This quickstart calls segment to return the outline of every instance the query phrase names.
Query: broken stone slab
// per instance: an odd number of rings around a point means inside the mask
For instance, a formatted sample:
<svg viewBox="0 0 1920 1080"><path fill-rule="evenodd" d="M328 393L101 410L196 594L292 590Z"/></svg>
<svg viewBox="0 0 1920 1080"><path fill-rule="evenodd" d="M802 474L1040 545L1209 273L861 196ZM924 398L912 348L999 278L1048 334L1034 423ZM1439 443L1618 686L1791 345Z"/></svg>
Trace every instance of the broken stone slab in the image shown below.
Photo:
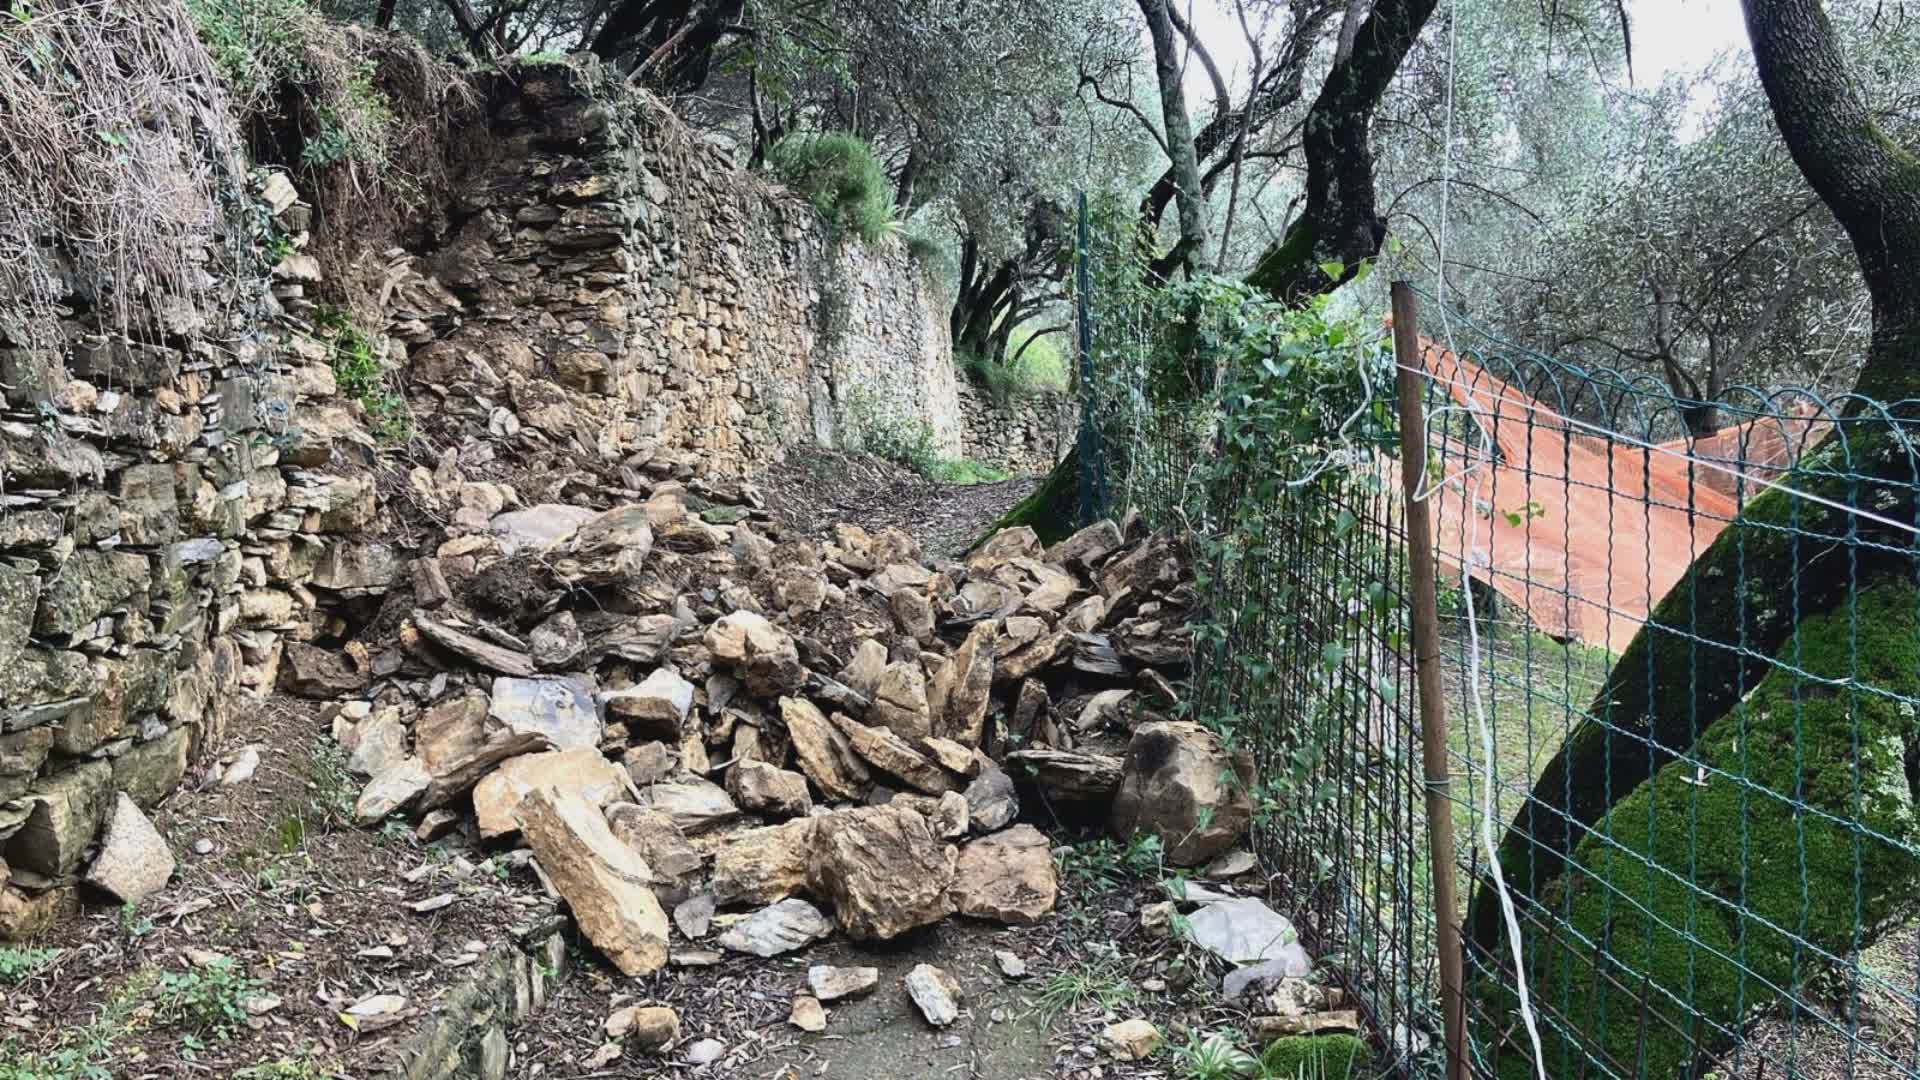
<svg viewBox="0 0 1920 1080"><path fill-rule="evenodd" d="M947 1027L958 1018L962 993L959 984L945 970L923 962L912 968L904 978L904 984L910 998L929 1024L935 1027Z"/></svg>
<svg viewBox="0 0 1920 1080"><path fill-rule="evenodd" d="M1110 519L1104 519L1078 531L1045 550L1044 557L1047 562L1061 565L1089 568L1122 545L1124 540L1118 525Z"/></svg>
<svg viewBox="0 0 1920 1080"><path fill-rule="evenodd" d="M771 903L805 890L814 855L816 828L821 818L801 818L778 825L746 830L726 836L714 853L714 863L710 887L716 899L723 903Z"/></svg>
<svg viewBox="0 0 1920 1080"><path fill-rule="evenodd" d="M935 614L931 603L923 589L903 588L893 592L889 598L889 608L896 624L902 633L918 642L924 643L931 639L935 626Z"/></svg>
<svg viewBox="0 0 1920 1080"><path fill-rule="evenodd" d="M870 777L842 733L838 732L812 703L800 698L782 697L779 701L779 710L801 771L830 799L857 800L863 797L870 784Z"/></svg>
<svg viewBox="0 0 1920 1080"><path fill-rule="evenodd" d="M279 673L279 686L285 691L296 696L319 700L330 700L358 693L368 685L372 673L355 667L344 652L326 650L303 642L285 642Z"/></svg>
<svg viewBox="0 0 1920 1080"><path fill-rule="evenodd" d="M1056 869L1048 839L1031 825L1021 825L969 842L959 853L952 892L955 909L961 914L1016 925L1032 925L1054 909L1058 891Z"/></svg>
<svg viewBox="0 0 1920 1080"><path fill-rule="evenodd" d="M733 923L715 939L717 944L731 950L764 957L771 957L794 951L831 935L834 925L820 910L804 900L788 897Z"/></svg>
<svg viewBox="0 0 1920 1080"><path fill-rule="evenodd" d="M1012 778L999 767L985 767L967 787L963 794L968 807L970 828L976 834L994 833L1004 828L1017 817L1019 808L1018 796Z"/></svg>
<svg viewBox="0 0 1920 1080"><path fill-rule="evenodd" d="M814 965L808 968L808 987L817 999L824 1002L868 994L878 986L879 972L875 966L843 967L827 965Z"/></svg>
<svg viewBox="0 0 1920 1080"><path fill-rule="evenodd" d="M891 730L863 725L841 714L835 714L833 721L858 755L875 768L925 793L937 795L952 789L955 785L950 776L915 750Z"/></svg>
<svg viewBox="0 0 1920 1080"><path fill-rule="evenodd" d="M596 749L604 730L596 699L596 686L589 676L510 677L503 675L493 680L488 716L504 730L515 735L536 734L555 750Z"/></svg>
<svg viewBox="0 0 1920 1080"><path fill-rule="evenodd" d="M1035 748L1008 753L1002 765L1017 784L1026 784L1036 789L1045 803L1057 813L1084 814L1109 818L1114 793L1120 784L1123 760L1114 756Z"/></svg>
<svg viewBox="0 0 1920 1080"><path fill-rule="evenodd" d="M890 731L911 746L932 735L931 718L925 675L918 663L900 662L887 665L878 677L867 716L867 723Z"/></svg>
<svg viewBox="0 0 1920 1080"><path fill-rule="evenodd" d="M698 873L704 862L702 856L690 845L677 825L664 813L627 802L616 802L604 810L614 836L640 854L657 876L664 881L673 882L685 880Z"/></svg>
<svg viewBox="0 0 1920 1080"><path fill-rule="evenodd" d="M551 672L579 666L587 649L587 640L573 612L563 609L545 619L528 634L528 642L530 655L536 667L542 671Z"/></svg>
<svg viewBox="0 0 1920 1080"><path fill-rule="evenodd" d="M1144 1060L1160 1048L1161 1034L1152 1023L1142 1018L1134 1018L1107 1025L1095 1038L1099 1048L1118 1060L1131 1061Z"/></svg>
<svg viewBox="0 0 1920 1080"><path fill-rule="evenodd" d="M603 757L595 748L527 754L507 760L472 788L476 822L482 841L491 843L512 837L517 830L521 803L536 789L555 789L579 797L599 810L623 798L637 797L637 792L623 768Z"/></svg>
<svg viewBox="0 0 1920 1080"><path fill-rule="evenodd" d="M1024 959L1009 950L995 950L994 955L996 965L1003 976L1009 979L1023 979L1027 974L1028 968Z"/></svg>
<svg viewBox="0 0 1920 1080"><path fill-rule="evenodd" d="M604 693L603 698L610 716L627 724L630 731L638 738L674 740L680 739L689 712L693 706L695 687L672 668L660 667L651 672L636 687Z"/></svg>
<svg viewBox="0 0 1920 1080"><path fill-rule="evenodd" d="M764 698L797 693L805 684L806 670L800 662L797 646L792 636L757 613L742 610L734 612L716 621L707 631L703 640L714 660L735 670L753 693Z"/></svg>
<svg viewBox="0 0 1920 1080"><path fill-rule="evenodd" d="M1257 899L1241 898L1207 904L1188 916L1189 936L1195 944L1236 965L1255 964L1270 960L1286 960L1285 951L1289 945L1297 945L1300 937L1291 922Z"/></svg>
<svg viewBox="0 0 1920 1080"><path fill-rule="evenodd" d="M432 782L432 777L418 758L409 756L371 779L356 802L353 816L355 824L364 827L377 824L393 814L403 812L414 805Z"/></svg>
<svg viewBox="0 0 1920 1080"><path fill-rule="evenodd" d="M359 777L370 777L396 764L406 756L407 729L397 707L387 707L352 727L341 745L348 753L346 765L348 772Z"/></svg>
<svg viewBox="0 0 1920 1080"><path fill-rule="evenodd" d="M812 804L805 777L760 761L739 761L728 771L727 790L738 805L748 810L778 818L802 817L810 811Z"/></svg>
<svg viewBox="0 0 1920 1080"><path fill-rule="evenodd" d="M192 735L187 726L183 725L173 728L153 739L137 743L125 753L113 760L113 786L125 792L143 809L151 808L178 787L186 770Z"/></svg>
<svg viewBox="0 0 1920 1080"><path fill-rule="evenodd" d="M540 504L529 508L495 515L488 524L488 531L494 536L502 554L509 557L524 552L542 552L552 550L573 537L578 529L597 515L592 508L558 504Z"/></svg>
<svg viewBox="0 0 1920 1080"><path fill-rule="evenodd" d="M673 913L674 924L687 939L692 940L704 938L709 931L716 911L716 901L710 893L701 892L675 906Z"/></svg>
<svg viewBox="0 0 1920 1080"><path fill-rule="evenodd" d="M1358 1010L1334 1010L1297 1016L1254 1016L1249 1019L1249 1031L1262 1043L1288 1037L1336 1034L1355 1034L1361 1031Z"/></svg>
<svg viewBox="0 0 1920 1080"><path fill-rule="evenodd" d="M85 881L123 904L137 904L164 887L175 869L175 860L164 838L130 797L123 792L117 794L102 833L99 853L85 875Z"/></svg>
<svg viewBox="0 0 1920 1080"><path fill-rule="evenodd" d="M1176 866L1197 866L1229 850L1245 835L1251 823L1251 761L1229 752L1216 734L1198 724L1181 720L1144 723L1133 732L1112 806L1109 830L1118 838L1128 840L1141 831L1160 837L1167 861Z"/></svg>
<svg viewBox="0 0 1920 1080"><path fill-rule="evenodd" d="M934 718L934 734L954 741L969 749L978 746L982 740L994 682L994 660L993 643L999 631L997 622L987 621L975 625L961 646L933 679L928 692L928 702Z"/></svg>
<svg viewBox="0 0 1920 1080"><path fill-rule="evenodd" d="M684 833L691 835L725 824L739 817L741 812L723 787L695 776L680 781L655 784L642 790L641 801L669 817Z"/></svg>
<svg viewBox="0 0 1920 1080"><path fill-rule="evenodd" d="M535 675L536 667L531 657L524 652L498 645L466 632L417 609L412 616L413 624L423 637L443 649L488 670L525 679Z"/></svg>
<svg viewBox="0 0 1920 1080"><path fill-rule="evenodd" d="M970 777L977 773L980 766L973 750L952 740L939 737L929 737L921 741L920 747L928 757L949 772L961 777Z"/></svg>
<svg viewBox="0 0 1920 1080"><path fill-rule="evenodd" d="M1258 862L1253 854L1244 850L1231 850L1217 857L1203 867L1199 876L1210 879L1225 880L1243 876L1257 868Z"/></svg>
<svg viewBox="0 0 1920 1080"><path fill-rule="evenodd" d="M872 699L880 678L888 663L888 655L885 645L871 637L861 640L855 647L853 655L847 666L838 673L837 680L868 700Z"/></svg>
<svg viewBox="0 0 1920 1080"><path fill-rule="evenodd" d="M886 804L910 808L928 820L936 835L942 839L959 839L965 835L970 824L968 807L964 797L956 792L950 791L938 797L908 793L897 793Z"/></svg>
<svg viewBox="0 0 1920 1080"><path fill-rule="evenodd" d="M669 930L667 918L649 884L653 873L639 855L615 839L599 809L578 795L539 788L522 801L520 811L521 829L544 875L568 905L583 935L627 976L649 975L667 963Z"/></svg>
<svg viewBox="0 0 1920 1080"><path fill-rule="evenodd" d="M936 839L926 818L908 809L883 806L846 810L816 819L812 860L807 879L810 891L831 901L839 925L855 940L888 940L908 930L938 921L952 911L951 889L957 851Z"/></svg>

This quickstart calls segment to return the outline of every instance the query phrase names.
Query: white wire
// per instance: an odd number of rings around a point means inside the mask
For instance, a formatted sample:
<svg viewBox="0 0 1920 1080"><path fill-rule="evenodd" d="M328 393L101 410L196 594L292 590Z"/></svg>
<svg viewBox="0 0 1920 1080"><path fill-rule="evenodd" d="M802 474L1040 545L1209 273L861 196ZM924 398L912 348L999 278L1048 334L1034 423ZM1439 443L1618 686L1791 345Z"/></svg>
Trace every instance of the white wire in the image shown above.
<svg viewBox="0 0 1920 1080"><path fill-rule="evenodd" d="M1472 573L1462 572L1460 579L1469 637L1469 694L1479 726L1482 753L1489 773L1482 792L1480 840L1485 847L1511 947L1518 1006L1534 1052L1534 1064L1538 1080L1547 1080L1543 1046L1532 1006L1521 944L1517 913L1498 858L1493 825L1495 810L1493 794L1497 786L1496 746L1480 690L1480 639L1471 586ZM1447 29L1448 80L1446 89L1440 219L1437 243L1436 293L1443 330L1453 355L1459 357L1446 305L1446 257L1453 162L1453 135L1457 73L1457 32L1464 0L1452 0ZM1481 461L1475 468L1490 461L1491 436L1475 411L1468 411L1483 435L1480 445ZM1469 555L1477 546L1479 516L1470 512L1466 551ZM1466 1047L1457 1047L1452 1051L1464 1054Z"/></svg>

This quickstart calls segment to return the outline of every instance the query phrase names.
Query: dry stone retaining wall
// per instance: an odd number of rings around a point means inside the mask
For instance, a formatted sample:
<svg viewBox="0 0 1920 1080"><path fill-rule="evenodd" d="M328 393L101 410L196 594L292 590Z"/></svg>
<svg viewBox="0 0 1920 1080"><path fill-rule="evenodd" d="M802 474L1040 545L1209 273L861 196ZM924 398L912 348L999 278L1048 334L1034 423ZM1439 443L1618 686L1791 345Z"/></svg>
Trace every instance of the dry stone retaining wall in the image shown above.
<svg viewBox="0 0 1920 1080"><path fill-rule="evenodd" d="M959 399L964 420L963 443L966 457L1022 475L1046 474L1070 450L1077 435L1078 411L1071 396L1050 391L1015 397L1005 402L996 401L987 390L971 380L962 379Z"/></svg>

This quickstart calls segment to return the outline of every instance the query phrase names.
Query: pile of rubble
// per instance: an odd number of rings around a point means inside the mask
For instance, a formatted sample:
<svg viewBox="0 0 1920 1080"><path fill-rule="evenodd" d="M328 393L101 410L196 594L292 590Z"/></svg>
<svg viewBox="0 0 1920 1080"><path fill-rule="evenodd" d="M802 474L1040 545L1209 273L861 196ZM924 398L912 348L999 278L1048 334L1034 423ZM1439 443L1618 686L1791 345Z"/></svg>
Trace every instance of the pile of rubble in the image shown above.
<svg viewBox="0 0 1920 1080"><path fill-rule="evenodd" d="M355 812L364 825L407 814L423 838L469 828L486 845L524 845L546 884L567 902L584 936L625 974L649 974L669 962L669 914L685 939L761 956L784 954L838 931L855 940L884 940L955 914L1026 924L1051 911L1058 890L1049 840L1020 816L1107 820L1117 834L1158 833L1171 864L1196 866L1229 850L1249 826L1245 762L1198 725L1164 719L1189 656L1187 620L1194 594L1173 541L1103 521L1048 549L1026 528L998 533L962 563L927 566L905 532L838 526L829 542L771 539L752 485L688 487L666 480L647 499L602 511L555 504L504 513L410 565L412 589L393 589L375 625L391 626L393 646L289 646L282 684L297 693L340 699L331 722L353 769L369 777ZM717 952L673 947L675 963L718 962Z"/></svg>

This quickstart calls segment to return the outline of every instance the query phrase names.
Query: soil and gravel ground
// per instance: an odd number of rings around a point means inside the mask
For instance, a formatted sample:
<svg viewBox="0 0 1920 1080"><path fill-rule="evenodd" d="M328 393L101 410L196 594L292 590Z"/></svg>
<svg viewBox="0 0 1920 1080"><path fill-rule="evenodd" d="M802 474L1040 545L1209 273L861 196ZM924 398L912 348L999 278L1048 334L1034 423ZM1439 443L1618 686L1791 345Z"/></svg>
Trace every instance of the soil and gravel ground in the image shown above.
<svg viewBox="0 0 1920 1080"><path fill-rule="evenodd" d="M904 529L918 541L929 561L958 556L1006 511L1036 487L1044 477L1018 477L1004 481L962 485L934 481L901 466L866 455L814 449L794 449L784 459L755 478L767 500L767 509L778 524L800 536L829 537L836 524L854 524L873 531L892 525Z"/></svg>

